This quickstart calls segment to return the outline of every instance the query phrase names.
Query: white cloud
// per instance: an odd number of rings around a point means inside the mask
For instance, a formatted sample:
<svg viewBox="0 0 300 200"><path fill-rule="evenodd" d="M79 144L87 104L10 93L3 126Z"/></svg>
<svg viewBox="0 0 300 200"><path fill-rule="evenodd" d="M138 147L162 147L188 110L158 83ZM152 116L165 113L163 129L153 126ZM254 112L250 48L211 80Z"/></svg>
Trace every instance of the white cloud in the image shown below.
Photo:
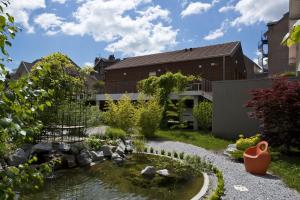
<svg viewBox="0 0 300 200"><path fill-rule="evenodd" d="M174 30L172 26L166 25L170 20L169 15L170 15L169 11L153 4L149 4L150 0L113 0L109 1L105 0L85 0L73 14L74 20L62 22L62 19L53 17L57 23L50 23L51 26L47 27L44 22L44 28L48 31L59 30L63 33L69 35L92 36L95 41L100 41L108 43L105 49L111 52L121 52L125 55L138 55L163 51L169 47L176 44L176 38L178 30ZM141 6L143 10L140 9Z"/></svg>
<svg viewBox="0 0 300 200"><path fill-rule="evenodd" d="M194 3L190 3L181 13L181 17L183 18L190 15L193 15L202 13L208 10L212 7L212 4L199 2L192 2Z"/></svg>
<svg viewBox="0 0 300 200"><path fill-rule="evenodd" d="M284 13L288 11L289 1L290 0L262 0L264 1L256 0L241 0L234 6L234 10L240 14L240 16L233 20L231 24L232 26L247 25L251 25L259 22L263 22L266 23L271 21L278 20Z"/></svg>
<svg viewBox="0 0 300 200"><path fill-rule="evenodd" d="M218 11L221 13L224 13L235 9L235 7L231 5L229 5L221 7Z"/></svg>
<svg viewBox="0 0 300 200"><path fill-rule="evenodd" d="M86 62L85 61L84 66L94 66L94 63L90 62Z"/></svg>
<svg viewBox="0 0 300 200"><path fill-rule="evenodd" d="M67 0L52 0L52 2L62 4L66 3Z"/></svg>
<svg viewBox="0 0 300 200"><path fill-rule="evenodd" d="M21 0L23 1L17 0L12 0L10 5L7 7L6 11L11 14L15 18L15 22L20 24L26 29L28 33L33 33L34 31L34 27L29 24L30 16L32 12L32 11L46 7L45 0Z"/></svg>
<svg viewBox="0 0 300 200"><path fill-rule="evenodd" d="M43 29L45 30L47 35L54 35L58 33L59 31L58 27L60 27L63 23L63 19L59 17L52 13L43 13L35 18L34 21L37 24Z"/></svg>
<svg viewBox="0 0 300 200"><path fill-rule="evenodd" d="M207 40L214 40L218 38L223 37L224 35L227 31L228 23L228 19L226 19L221 25L221 27L213 31L210 31L208 35L207 35L202 39Z"/></svg>

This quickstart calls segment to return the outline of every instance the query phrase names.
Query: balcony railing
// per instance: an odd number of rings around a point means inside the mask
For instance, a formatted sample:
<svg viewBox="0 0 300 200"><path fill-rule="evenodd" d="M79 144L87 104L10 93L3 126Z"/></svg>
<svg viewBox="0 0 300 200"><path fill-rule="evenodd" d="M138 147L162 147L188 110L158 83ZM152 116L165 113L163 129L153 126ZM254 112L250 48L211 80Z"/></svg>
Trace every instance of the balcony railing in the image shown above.
<svg viewBox="0 0 300 200"><path fill-rule="evenodd" d="M202 81L192 83L185 89L188 91L200 91L211 92L212 90L212 85L211 81L204 79L200 80Z"/></svg>

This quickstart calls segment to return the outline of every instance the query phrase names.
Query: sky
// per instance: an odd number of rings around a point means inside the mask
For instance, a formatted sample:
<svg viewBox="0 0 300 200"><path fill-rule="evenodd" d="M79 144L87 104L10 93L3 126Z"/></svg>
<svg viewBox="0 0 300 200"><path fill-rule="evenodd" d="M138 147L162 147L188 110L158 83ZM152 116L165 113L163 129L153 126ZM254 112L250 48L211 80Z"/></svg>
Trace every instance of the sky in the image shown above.
<svg viewBox="0 0 300 200"><path fill-rule="evenodd" d="M13 15L17 24L22 30L13 41L13 46L8 49L13 61L7 65L10 69L17 68L21 61L31 62L37 59L55 52L61 52L67 55L80 66L92 65L96 56L107 57L112 54L119 58L162 52L234 41L241 41L243 49L245 55L254 60L257 58L257 46L262 34L266 31L266 23L280 19L288 10L288 0L157 0L12 0L11 4L6 11Z"/></svg>

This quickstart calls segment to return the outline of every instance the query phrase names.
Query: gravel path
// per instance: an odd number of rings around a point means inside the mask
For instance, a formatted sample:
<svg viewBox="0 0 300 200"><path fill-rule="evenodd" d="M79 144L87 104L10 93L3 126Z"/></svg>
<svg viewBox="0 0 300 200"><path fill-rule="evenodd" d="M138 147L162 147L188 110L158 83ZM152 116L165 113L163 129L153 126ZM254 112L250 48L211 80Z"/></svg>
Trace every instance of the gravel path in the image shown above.
<svg viewBox="0 0 300 200"><path fill-rule="evenodd" d="M211 162L223 172L225 183L225 194L222 199L235 200L300 200L300 194L295 190L286 187L282 181L278 177L268 174L265 176L256 176L246 172L243 164L234 162L230 160L226 157L222 155L216 154L212 152L199 147L179 142L163 141L151 141L147 144L155 149L164 149L168 151L185 152L186 154L197 155L206 160ZM240 191L236 188L243 189L247 191Z"/></svg>

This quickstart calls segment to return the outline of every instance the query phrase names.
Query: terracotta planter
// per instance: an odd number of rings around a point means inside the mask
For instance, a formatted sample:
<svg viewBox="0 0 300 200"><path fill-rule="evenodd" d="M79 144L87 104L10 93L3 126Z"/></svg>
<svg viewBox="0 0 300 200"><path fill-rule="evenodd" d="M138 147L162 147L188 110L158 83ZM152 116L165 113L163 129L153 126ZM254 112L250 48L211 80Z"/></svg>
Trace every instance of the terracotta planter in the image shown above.
<svg viewBox="0 0 300 200"><path fill-rule="evenodd" d="M254 147L251 147L246 150L243 155L244 159L244 163L246 170L247 171L251 173L256 174L262 175L266 174L266 172L271 161L271 158L268 146L268 143L265 141L263 141L259 143Z"/></svg>

